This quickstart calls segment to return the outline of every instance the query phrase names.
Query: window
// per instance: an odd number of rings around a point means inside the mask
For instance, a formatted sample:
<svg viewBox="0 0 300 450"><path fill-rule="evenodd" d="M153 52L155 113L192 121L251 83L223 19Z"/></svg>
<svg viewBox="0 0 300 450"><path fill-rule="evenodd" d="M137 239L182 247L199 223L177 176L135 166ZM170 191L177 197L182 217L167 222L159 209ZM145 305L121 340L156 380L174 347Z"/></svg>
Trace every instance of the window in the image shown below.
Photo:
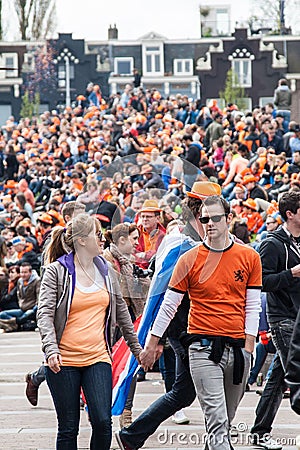
<svg viewBox="0 0 300 450"><path fill-rule="evenodd" d="M192 75L193 73L193 60L191 59L174 59L174 75Z"/></svg>
<svg viewBox="0 0 300 450"><path fill-rule="evenodd" d="M147 75L163 75L164 71L163 56L163 43L156 45L147 45L143 46L143 73Z"/></svg>
<svg viewBox="0 0 300 450"><path fill-rule="evenodd" d="M66 86L66 68L65 64L59 64L58 67L58 86L61 88L65 88ZM74 65L70 63L69 67L70 73L70 80L74 79L75 77Z"/></svg>
<svg viewBox="0 0 300 450"><path fill-rule="evenodd" d="M216 9L216 22L217 34L220 35L228 35L230 32L230 25L228 9L222 8L220 9Z"/></svg>
<svg viewBox="0 0 300 450"><path fill-rule="evenodd" d="M232 69L234 73L234 75L233 84L237 84L236 81L242 87L251 87L252 85L252 79L251 60L249 59L244 59L240 58L242 59L234 59L232 62Z"/></svg>
<svg viewBox="0 0 300 450"><path fill-rule="evenodd" d="M2 63L6 69L5 71L5 75L7 78L18 77L18 57L16 53L6 53L2 54Z"/></svg>
<svg viewBox="0 0 300 450"><path fill-rule="evenodd" d="M259 100L259 106L262 107L269 103L273 103L274 101L274 97L260 97Z"/></svg>
<svg viewBox="0 0 300 450"><path fill-rule="evenodd" d="M114 59L114 73L120 75L132 75L133 71L134 61L132 57L126 58L120 57L118 57Z"/></svg>

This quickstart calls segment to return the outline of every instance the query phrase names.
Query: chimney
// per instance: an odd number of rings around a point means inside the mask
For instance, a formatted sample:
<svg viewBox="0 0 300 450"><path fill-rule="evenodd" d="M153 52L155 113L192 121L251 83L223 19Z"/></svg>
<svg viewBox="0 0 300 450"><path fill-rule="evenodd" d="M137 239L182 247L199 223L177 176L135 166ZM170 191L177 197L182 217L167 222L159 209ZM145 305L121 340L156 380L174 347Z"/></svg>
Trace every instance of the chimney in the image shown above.
<svg viewBox="0 0 300 450"><path fill-rule="evenodd" d="M108 31L108 40L117 40L118 38L118 28L117 30L116 25L115 23L113 28L110 24Z"/></svg>

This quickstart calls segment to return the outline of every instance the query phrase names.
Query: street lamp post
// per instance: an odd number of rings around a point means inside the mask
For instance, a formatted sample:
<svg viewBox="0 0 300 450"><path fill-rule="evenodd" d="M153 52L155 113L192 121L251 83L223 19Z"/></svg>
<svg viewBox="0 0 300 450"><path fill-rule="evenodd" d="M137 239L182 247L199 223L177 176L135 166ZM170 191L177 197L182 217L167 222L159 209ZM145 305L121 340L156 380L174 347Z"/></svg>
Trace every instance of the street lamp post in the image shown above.
<svg viewBox="0 0 300 450"><path fill-rule="evenodd" d="M79 60L70 52L68 48L64 48L56 59L53 60L54 64L58 64L59 62L64 61L65 65L65 80L66 102L66 107L70 107L71 105L70 81L70 62L74 64L78 64Z"/></svg>

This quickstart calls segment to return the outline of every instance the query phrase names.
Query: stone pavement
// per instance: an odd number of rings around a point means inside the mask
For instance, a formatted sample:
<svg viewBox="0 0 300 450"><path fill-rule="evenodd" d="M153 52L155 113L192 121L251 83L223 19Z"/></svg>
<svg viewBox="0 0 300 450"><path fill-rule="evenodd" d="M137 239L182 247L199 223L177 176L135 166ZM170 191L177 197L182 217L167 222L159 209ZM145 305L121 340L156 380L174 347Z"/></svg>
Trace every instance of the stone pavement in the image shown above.
<svg viewBox="0 0 300 450"><path fill-rule="evenodd" d="M27 401L24 394L25 387L24 376L28 371L38 368L42 360L39 336L38 332L24 332L22 333L0 334L0 450L46 450L55 448L56 420L54 409L47 387L45 383L41 386L38 407L32 407ZM190 419L190 425L175 425L171 420L165 421L157 431L147 442L145 448L150 449L169 449L180 448L188 450L202 448L204 429L203 417L196 400L193 405L185 410ZM273 437L281 440L286 450L295 449L294 441L296 435L300 434L300 418L289 408L289 400L283 400L282 404L274 425ZM254 449L249 444L248 431L254 419L254 410L259 398L254 392L246 393L237 414L235 422L239 430L239 435L233 443L236 450L248 448L250 450ZM150 372L147 376L147 381L138 384L134 405L134 415L139 415L142 410L165 391L159 374ZM90 429L85 412L82 412L79 442L79 449L88 449ZM113 422L114 431L118 429L118 418L114 417ZM113 450L118 448L114 438L112 445Z"/></svg>

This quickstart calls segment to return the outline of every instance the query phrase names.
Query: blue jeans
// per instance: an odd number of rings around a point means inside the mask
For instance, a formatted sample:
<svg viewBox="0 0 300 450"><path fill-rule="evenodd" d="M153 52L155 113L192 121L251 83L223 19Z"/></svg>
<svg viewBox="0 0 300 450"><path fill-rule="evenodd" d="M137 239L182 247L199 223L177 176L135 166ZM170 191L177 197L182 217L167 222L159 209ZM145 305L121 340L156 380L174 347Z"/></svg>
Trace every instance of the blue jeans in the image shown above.
<svg viewBox="0 0 300 450"><path fill-rule="evenodd" d="M169 418L177 411L190 405L194 401L196 394L193 382L190 373L182 359L185 352L181 344L177 339L169 338L169 342L175 353L176 363L176 375L172 390L158 399L151 405L127 428L123 428L120 432L122 438L132 449L137 449L143 446L148 437L152 435L163 421Z"/></svg>
<svg viewBox="0 0 300 450"><path fill-rule="evenodd" d="M250 377L249 375L248 383L251 385L256 381L257 377L260 372L262 367L264 364L267 357L268 353L273 353L273 355L276 351L272 342L273 341L269 341L268 344L265 345L260 342L256 345L256 354L255 363L253 367L250 372Z"/></svg>
<svg viewBox="0 0 300 450"><path fill-rule="evenodd" d="M17 324L21 324L25 323L28 319L35 318L35 315L37 307L36 306L32 309L28 310L24 312L23 310L19 309L6 310L1 312L0 315L0 319L8 320L9 319L16 318L16 320Z"/></svg>
<svg viewBox="0 0 300 450"><path fill-rule="evenodd" d="M159 360L159 369L160 371L165 384L165 388L166 392L170 392L175 381L175 363L176 365L175 355L173 350L170 345L169 347L165 348Z"/></svg>
<svg viewBox="0 0 300 450"><path fill-rule="evenodd" d="M236 184L236 183L232 181L233 182L230 182L227 186L222 189L222 194L225 199L228 199L230 196Z"/></svg>
<svg viewBox="0 0 300 450"><path fill-rule="evenodd" d="M269 325L270 326L273 342L277 351L274 361L273 368L256 409L256 417L255 422L251 430L252 434L257 435L261 437L271 433L273 421L280 406L286 386L284 380L287 358L292 334L295 321L290 319L286 319Z"/></svg>
<svg viewBox="0 0 300 450"><path fill-rule="evenodd" d="M43 365L41 365L38 370L31 373L31 379L33 383L36 387L39 387L45 380L45 366Z"/></svg>
<svg viewBox="0 0 300 450"><path fill-rule="evenodd" d="M62 366L60 372L56 374L47 366L45 368L46 380L52 396L57 415L58 423L58 430L56 448L58 450L77 450L77 438L79 430L80 412L80 389L82 387L87 403L92 430L90 449L95 450L109 450L112 436L111 421L112 381L111 364L100 362L90 366L80 367Z"/></svg>

